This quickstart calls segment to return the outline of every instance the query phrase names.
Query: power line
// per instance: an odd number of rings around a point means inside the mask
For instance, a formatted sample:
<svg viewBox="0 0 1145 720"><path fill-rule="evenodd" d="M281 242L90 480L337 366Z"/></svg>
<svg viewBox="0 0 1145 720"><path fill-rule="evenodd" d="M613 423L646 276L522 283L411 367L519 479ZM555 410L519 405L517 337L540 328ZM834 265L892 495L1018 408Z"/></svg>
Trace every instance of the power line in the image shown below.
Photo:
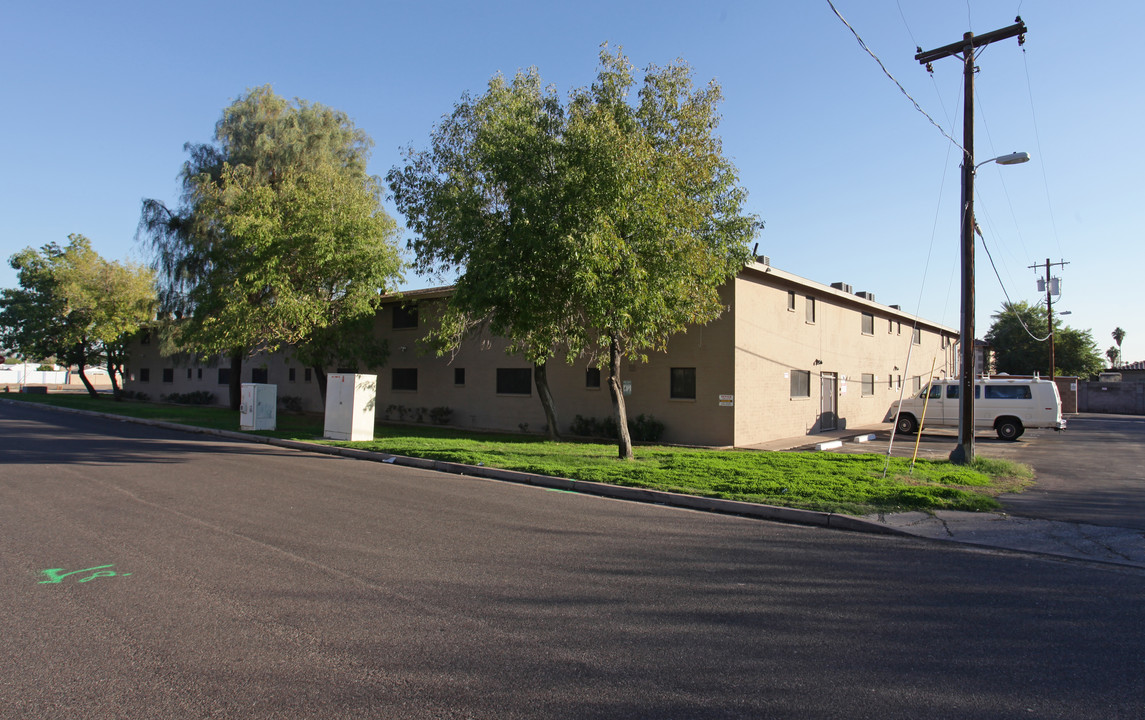
<svg viewBox="0 0 1145 720"><path fill-rule="evenodd" d="M852 33L860 45L878 64L884 73L912 103L916 110L924 116L947 139L965 153L965 149L932 118L889 71L881 60L866 44L861 37L836 8L831 0L827 1L832 10L840 20Z"/></svg>

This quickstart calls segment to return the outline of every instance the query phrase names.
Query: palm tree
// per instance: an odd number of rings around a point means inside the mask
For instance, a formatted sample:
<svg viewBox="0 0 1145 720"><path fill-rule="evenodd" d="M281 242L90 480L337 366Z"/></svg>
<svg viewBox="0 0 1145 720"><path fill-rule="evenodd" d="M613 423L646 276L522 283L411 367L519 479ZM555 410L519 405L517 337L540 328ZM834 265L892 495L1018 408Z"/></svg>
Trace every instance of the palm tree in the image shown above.
<svg viewBox="0 0 1145 720"><path fill-rule="evenodd" d="M1116 346L1112 346L1104 353L1109 360L1111 369L1116 367L1116 362L1119 355L1119 350Z"/></svg>
<svg viewBox="0 0 1145 720"><path fill-rule="evenodd" d="M1117 365L1121 365L1121 345L1126 333L1122 328L1116 327L1112 334L1112 336L1116 343L1117 349Z"/></svg>

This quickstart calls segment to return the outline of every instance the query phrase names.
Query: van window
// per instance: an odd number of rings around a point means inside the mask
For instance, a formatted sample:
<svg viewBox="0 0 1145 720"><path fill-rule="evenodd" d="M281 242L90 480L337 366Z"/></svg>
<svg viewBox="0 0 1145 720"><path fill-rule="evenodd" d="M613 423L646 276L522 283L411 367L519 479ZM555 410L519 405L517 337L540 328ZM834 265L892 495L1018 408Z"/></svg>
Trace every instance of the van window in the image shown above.
<svg viewBox="0 0 1145 720"><path fill-rule="evenodd" d="M930 387L929 394L929 399L935 399L941 397L941 386L935 385Z"/></svg>
<svg viewBox="0 0 1145 720"><path fill-rule="evenodd" d="M987 385L985 388L985 399L1031 399L1033 396L1029 385Z"/></svg>
<svg viewBox="0 0 1145 720"><path fill-rule="evenodd" d="M949 399L955 399L959 398L960 392L959 394L960 385L948 385L947 388L947 392L946 397Z"/></svg>

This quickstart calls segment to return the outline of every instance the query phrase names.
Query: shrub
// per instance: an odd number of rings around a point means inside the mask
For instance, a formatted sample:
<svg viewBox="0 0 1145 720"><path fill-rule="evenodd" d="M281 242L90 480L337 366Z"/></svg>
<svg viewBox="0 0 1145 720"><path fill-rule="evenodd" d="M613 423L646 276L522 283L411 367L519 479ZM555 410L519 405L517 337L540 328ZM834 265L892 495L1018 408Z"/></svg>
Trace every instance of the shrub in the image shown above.
<svg viewBox="0 0 1145 720"><path fill-rule="evenodd" d="M610 416L599 422L595 417L586 418L580 415L576 415L573 422L570 426L570 432L577 436L617 439L619 435L614 417ZM642 413L635 418L628 418L629 433L633 440L645 442L656 442L662 437L665 429L664 424L653 417Z"/></svg>
<svg viewBox="0 0 1145 720"><path fill-rule="evenodd" d="M214 403L215 395L207 391L195 391L187 393L172 393L165 396L161 396L161 400L172 403L190 405L208 405ZM140 394L137 392L137 400Z"/></svg>
<svg viewBox="0 0 1145 720"><path fill-rule="evenodd" d="M429 410L429 417L432 424L439 425L445 425L450 422L452 415L452 409L446 406L438 406Z"/></svg>
<svg viewBox="0 0 1145 720"><path fill-rule="evenodd" d="M279 398L279 404L285 411L297 413L301 413L303 409L303 401L301 397L295 396L283 396Z"/></svg>

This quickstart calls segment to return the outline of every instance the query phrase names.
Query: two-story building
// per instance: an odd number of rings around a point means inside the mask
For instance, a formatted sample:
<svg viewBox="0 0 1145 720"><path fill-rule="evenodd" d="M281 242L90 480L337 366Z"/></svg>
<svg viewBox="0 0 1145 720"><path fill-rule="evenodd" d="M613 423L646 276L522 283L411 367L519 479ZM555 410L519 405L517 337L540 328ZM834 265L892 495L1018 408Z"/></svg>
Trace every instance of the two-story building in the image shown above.
<svg viewBox="0 0 1145 720"><path fill-rule="evenodd" d="M666 352L651 354L647 363L624 362L622 376L629 417L646 414L665 424L664 442L714 446L748 446L770 440L883 422L888 407L904 387L907 393L917 391L932 374L937 377L957 375L957 331L876 302L869 293L856 293L840 282L828 287L756 261L720 290L727 309L718 320L672 337ZM428 421L432 409L449 408L450 425L476 429L541 432L546 420L533 383L531 363L505 353L505 340L488 336L469 339L454 353L443 358L426 352L422 342L434 304L446 301L450 287L406 292L387 300L377 314L374 330L389 343L389 355L383 367L344 369L378 374L377 419ZM144 392L152 397L205 390L215 393L218 404L225 404L230 370L226 358L178 362L159 353L157 344L135 344L125 389ZM564 433L577 415L602 419L612 414L606 372L588 358L570 365L556 358L548 363L548 377ZM256 355L242 364L243 381L277 384L279 400L319 412L324 407L312 371L292 360L289 351Z"/></svg>

